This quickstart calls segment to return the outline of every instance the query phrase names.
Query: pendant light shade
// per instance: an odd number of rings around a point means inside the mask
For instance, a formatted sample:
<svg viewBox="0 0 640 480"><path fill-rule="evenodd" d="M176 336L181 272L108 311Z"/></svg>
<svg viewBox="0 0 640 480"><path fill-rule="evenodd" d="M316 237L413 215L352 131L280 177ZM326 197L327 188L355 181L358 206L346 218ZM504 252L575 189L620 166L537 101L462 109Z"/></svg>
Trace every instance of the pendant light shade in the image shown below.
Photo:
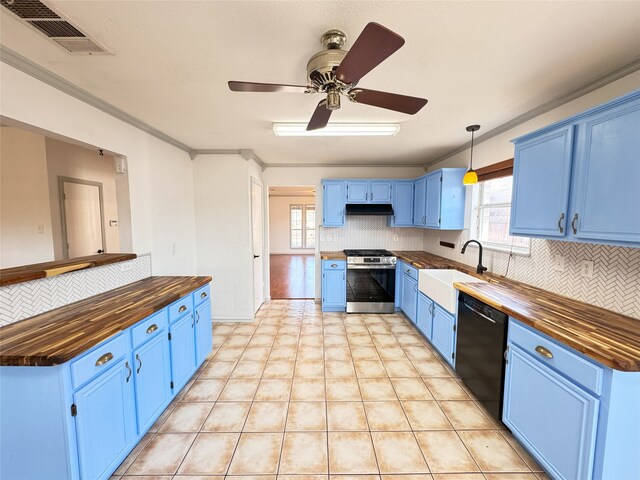
<svg viewBox="0 0 640 480"><path fill-rule="evenodd" d="M473 158L474 137L474 133L480 129L480 125L471 125L466 127L467 131L472 133L471 147L471 151L469 167L463 178L463 185L470 185L478 183L478 178L477 174L473 168L472 162Z"/></svg>

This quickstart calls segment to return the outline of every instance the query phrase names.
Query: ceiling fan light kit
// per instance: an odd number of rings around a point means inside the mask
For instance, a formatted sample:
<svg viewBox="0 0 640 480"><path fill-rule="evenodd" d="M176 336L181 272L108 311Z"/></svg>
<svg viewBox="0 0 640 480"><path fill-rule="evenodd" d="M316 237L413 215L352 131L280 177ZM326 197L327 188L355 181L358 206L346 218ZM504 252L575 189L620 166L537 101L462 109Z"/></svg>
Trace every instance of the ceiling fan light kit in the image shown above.
<svg viewBox="0 0 640 480"><path fill-rule="evenodd" d="M466 130L472 134L471 147L469 168L465 174L463 178L463 185L470 185L478 183L478 177L476 172L473 168L472 162L473 158L474 137L474 133L480 129L480 125L471 125L466 127Z"/></svg>
<svg viewBox="0 0 640 480"><path fill-rule="evenodd" d="M273 130L276 136L395 136L400 130L400 124L362 123L332 123L321 129L307 130L307 124L303 123L273 123Z"/></svg>
<svg viewBox="0 0 640 480"><path fill-rule="evenodd" d="M227 82L231 91L248 92L292 92L325 94L326 98L318 103L306 130L311 131L325 128L333 111L341 107L341 95L353 102L370 105L412 115L416 113L427 103L426 99L379 91L356 88L359 80L405 44L403 38L380 24L372 22L366 26L349 51L343 50L347 37L341 30L328 30L321 38L321 43L325 49L311 57L307 65L307 85L270 84L234 81Z"/></svg>

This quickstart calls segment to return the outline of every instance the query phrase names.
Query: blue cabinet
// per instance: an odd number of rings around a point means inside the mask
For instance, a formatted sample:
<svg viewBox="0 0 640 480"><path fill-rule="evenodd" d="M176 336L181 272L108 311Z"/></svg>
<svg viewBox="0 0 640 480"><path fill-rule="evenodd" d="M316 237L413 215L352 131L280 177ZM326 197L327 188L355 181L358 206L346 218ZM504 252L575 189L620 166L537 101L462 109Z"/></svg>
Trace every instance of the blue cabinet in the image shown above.
<svg viewBox="0 0 640 480"><path fill-rule="evenodd" d="M389 219L389 225L393 227L409 227L413 226L414 180L398 180L392 182L392 206L395 214Z"/></svg>
<svg viewBox="0 0 640 480"><path fill-rule="evenodd" d="M432 341L433 316L435 303L423 293L419 291L418 298L416 321L417 327L428 340Z"/></svg>
<svg viewBox="0 0 640 480"><path fill-rule="evenodd" d="M581 242L602 243L634 247L640 247L640 209L634 207L638 204L638 186L640 182L640 163L637 158L640 141L640 90L515 140L514 173L510 234Z"/></svg>
<svg viewBox="0 0 640 480"><path fill-rule="evenodd" d="M196 364L199 365L203 363L209 353L212 349L212 327L211 302L208 300L195 307L195 328L196 342L195 346Z"/></svg>
<svg viewBox="0 0 640 480"><path fill-rule="evenodd" d="M342 260L322 260L322 311L346 311L346 261Z"/></svg>
<svg viewBox="0 0 640 480"><path fill-rule="evenodd" d="M445 230L459 230L464 228L464 214L466 189L461 182L466 169L454 168L445 168L430 173L415 180L414 189L414 226Z"/></svg>
<svg viewBox="0 0 640 480"><path fill-rule="evenodd" d="M403 262L402 267L401 294L401 298L400 303L401 309L410 320L415 323L416 321L417 308L418 290L418 270Z"/></svg>
<svg viewBox="0 0 640 480"><path fill-rule="evenodd" d="M346 185L344 180L323 180L323 226L330 227L340 227L345 225L345 215Z"/></svg>
<svg viewBox="0 0 640 480"><path fill-rule="evenodd" d="M366 203L391 203L392 199L392 182L389 180L346 180L346 203L355 203L359 204Z"/></svg>
<svg viewBox="0 0 640 480"><path fill-rule="evenodd" d="M426 195L425 218L425 226L432 228L439 228L441 223L440 211L441 207L442 180L443 178L442 171L436 171L426 176Z"/></svg>
<svg viewBox="0 0 640 480"><path fill-rule="evenodd" d="M171 359L172 385L174 392L179 392L186 384L196 370L195 353L195 321L193 315L185 315L179 320L170 325Z"/></svg>
<svg viewBox="0 0 640 480"><path fill-rule="evenodd" d="M426 205L426 196L427 182L426 175L415 180L414 187L414 196L413 219L413 226L423 227L426 226L426 213L425 209Z"/></svg>
<svg viewBox="0 0 640 480"><path fill-rule="evenodd" d="M451 366L455 366L455 316L450 313L437 304L434 304L433 316L432 335L431 339L434 346Z"/></svg>
<svg viewBox="0 0 640 480"><path fill-rule="evenodd" d="M379 203L386 204L392 202L392 182L388 180L374 180L369 183L369 194L368 203Z"/></svg>
<svg viewBox="0 0 640 480"><path fill-rule="evenodd" d="M366 180L346 180L346 203L367 203L369 194L369 182Z"/></svg>

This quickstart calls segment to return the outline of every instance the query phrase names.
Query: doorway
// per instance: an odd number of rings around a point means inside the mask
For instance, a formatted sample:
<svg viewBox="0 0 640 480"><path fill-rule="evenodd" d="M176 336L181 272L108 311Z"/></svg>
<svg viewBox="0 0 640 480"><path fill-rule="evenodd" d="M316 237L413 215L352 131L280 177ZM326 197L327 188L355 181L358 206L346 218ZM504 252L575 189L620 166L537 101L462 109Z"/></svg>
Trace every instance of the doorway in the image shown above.
<svg viewBox="0 0 640 480"><path fill-rule="evenodd" d="M317 226L315 215L315 186L283 186L277 187L269 186L269 227L270 293L271 299L313 299L315 295L315 254L316 248Z"/></svg>
<svg viewBox="0 0 640 480"><path fill-rule="evenodd" d="M256 313L264 301L264 241L263 218L264 213L263 208L263 185L252 177L251 180L251 211L253 270L254 314Z"/></svg>

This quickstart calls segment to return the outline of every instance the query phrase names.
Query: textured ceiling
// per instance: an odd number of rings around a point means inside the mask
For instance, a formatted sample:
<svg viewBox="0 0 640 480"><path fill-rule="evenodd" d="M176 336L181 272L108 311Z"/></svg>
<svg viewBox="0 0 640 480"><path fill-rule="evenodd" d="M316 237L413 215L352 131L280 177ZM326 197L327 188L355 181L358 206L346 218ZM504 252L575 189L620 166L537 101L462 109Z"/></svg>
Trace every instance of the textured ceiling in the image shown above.
<svg viewBox="0 0 640 480"><path fill-rule="evenodd" d="M527 2L327 1L53 1L51 3L113 52L114 56L71 56L2 10L0 43L67 80L195 149L252 149L265 163L313 163L422 164L439 157L469 141L465 125L479 123L485 132L637 58L640 47L640 2L632 1ZM307 121L321 96L300 94L235 93L227 90L227 80L304 84L307 59L322 48L318 39L325 30L338 27L348 35L347 49L368 22L377 21L405 37L406 45L359 82L361 87L429 98L427 106L414 117L347 102L331 119L337 122L400 122L402 127L398 136L386 138L277 138L272 131L273 121Z"/></svg>

